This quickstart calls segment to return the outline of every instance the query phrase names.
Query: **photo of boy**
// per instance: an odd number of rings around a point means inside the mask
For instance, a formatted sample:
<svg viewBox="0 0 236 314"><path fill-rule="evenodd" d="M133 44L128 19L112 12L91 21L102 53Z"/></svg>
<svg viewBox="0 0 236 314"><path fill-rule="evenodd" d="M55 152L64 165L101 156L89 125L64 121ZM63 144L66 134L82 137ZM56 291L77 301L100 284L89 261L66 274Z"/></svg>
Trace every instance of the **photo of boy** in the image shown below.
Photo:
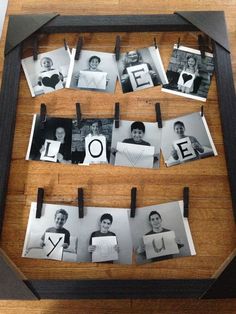
<svg viewBox="0 0 236 314"><path fill-rule="evenodd" d="M117 76L117 70L114 55L115 54L102 52L86 50L81 50L79 60L74 60L76 49L72 49L72 54L68 77L66 88L95 91L105 93L114 93L116 84Z"/></svg>
<svg viewBox="0 0 236 314"><path fill-rule="evenodd" d="M128 143L132 144L143 145L150 146L150 142L149 144L148 142L143 140L143 139L145 132L145 126L143 122L139 121L136 121L132 123L130 129L131 127L131 138L124 139L123 142L124 143Z"/></svg>
<svg viewBox="0 0 236 314"><path fill-rule="evenodd" d="M78 240L79 246L77 258L77 262L95 262L102 263L104 262L114 264L132 264L132 245L129 220L129 210L125 208L88 207L84 208L85 212L83 219L79 219L77 226L79 234L78 235Z"/></svg>
<svg viewBox="0 0 236 314"><path fill-rule="evenodd" d="M41 210L41 214L40 218L36 218L37 206L37 202L32 202L31 205L28 222L22 254L22 257L41 259L51 259L72 262L77 262L78 236L78 207L56 204L48 204L44 203Z"/></svg>
<svg viewBox="0 0 236 314"><path fill-rule="evenodd" d="M108 213L105 213L101 216L100 221L100 229L96 231L92 232L89 242L88 251L90 253L92 253L96 251L96 245L93 245L93 238L102 237L107 237L109 236L116 237L116 234L110 230L113 220L113 219L112 215ZM118 254L119 252L119 247L117 243L113 248ZM114 262L112 261L106 261L109 262Z"/></svg>
<svg viewBox="0 0 236 314"><path fill-rule="evenodd" d="M159 168L159 162L161 138L161 129L158 128L156 123L149 123L149 122L121 120L120 122L120 126L117 130L113 124L112 143L111 147L110 163L115 165L119 165L132 167L151 168Z"/></svg>
<svg viewBox="0 0 236 314"><path fill-rule="evenodd" d="M46 232L57 233L63 234L65 235L64 240L63 248L66 249L69 247L70 243L70 232L66 229L63 227L66 222L68 218L68 214L66 210L62 209L60 209L55 212L55 217L54 219L55 225L52 227L47 228L41 238L41 247L43 247L45 245L44 241Z"/></svg>
<svg viewBox="0 0 236 314"><path fill-rule="evenodd" d="M131 231L136 263L139 264L161 261L167 259L171 259L184 256L190 256L196 254L187 218L183 217L183 201L177 201L161 204L148 206L140 208L136 208L135 218L130 220Z"/></svg>

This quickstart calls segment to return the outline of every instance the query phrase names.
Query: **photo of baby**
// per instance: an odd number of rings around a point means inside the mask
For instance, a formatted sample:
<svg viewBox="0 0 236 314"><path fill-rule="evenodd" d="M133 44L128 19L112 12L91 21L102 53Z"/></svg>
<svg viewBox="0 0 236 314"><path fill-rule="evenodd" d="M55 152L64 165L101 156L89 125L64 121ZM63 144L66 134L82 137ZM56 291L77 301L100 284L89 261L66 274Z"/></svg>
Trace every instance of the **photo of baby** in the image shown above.
<svg viewBox="0 0 236 314"><path fill-rule="evenodd" d="M213 54L205 52L205 58L202 58L200 50L194 49L187 47L174 45L173 51L171 57L169 65L166 73L169 83L163 86L162 91L185 97L194 99L202 101L206 101L212 77L214 70L214 65Z"/></svg>
<svg viewBox="0 0 236 314"><path fill-rule="evenodd" d="M27 80L32 97L48 93L64 88L66 83L70 62L70 52L68 48L67 50L63 47L55 50L42 53L38 55L38 59L34 61L32 56L22 59L21 63Z"/></svg>
<svg viewBox="0 0 236 314"><path fill-rule="evenodd" d="M120 127L117 129L113 126L110 163L116 165L143 168L158 168L160 161L161 130L162 129L158 129L157 123L149 123L149 122L121 120L120 123Z"/></svg>
<svg viewBox="0 0 236 314"><path fill-rule="evenodd" d="M117 76L117 70L114 57L114 54L110 53L101 52L85 50L81 51L79 60L75 60L76 49L72 49L72 54L70 67L69 71L68 80L65 87L75 89L95 91L103 92L114 93L115 89L116 82Z"/></svg>
<svg viewBox="0 0 236 314"><path fill-rule="evenodd" d="M163 122L162 137L161 149L163 154L166 165L169 166L180 164L188 161L192 161L202 159L207 157L216 156L217 152L215 147L209 130L207 124L205 117L201 116L201 112L197 112L184 116L175 118L175 119L166 120Z"/></svg>

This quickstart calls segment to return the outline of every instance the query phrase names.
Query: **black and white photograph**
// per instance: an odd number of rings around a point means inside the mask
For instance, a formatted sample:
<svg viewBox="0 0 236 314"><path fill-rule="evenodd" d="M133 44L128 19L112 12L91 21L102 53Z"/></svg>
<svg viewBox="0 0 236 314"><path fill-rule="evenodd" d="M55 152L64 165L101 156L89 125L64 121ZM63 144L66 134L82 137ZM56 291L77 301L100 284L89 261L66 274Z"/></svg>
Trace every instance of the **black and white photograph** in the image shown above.
<svg viewBox="0 0 236 314"><path fill-rule="evenodd" d="M86 207L84 210L84 218L79 220L78 227L79 232L78 239L79 246L78 247L78 262L95 262L121 264L132 264L132 244L129 220L129 210L124 208L114 208L92 207Z"/></svg>
<svg viewBox="0 0 236 314"><path fill-rule="evenodd" d="M72 137L71 156L73 164L77 164L81 163L86 165L87 164L105 164L109 163L110 158L111 144L113 124L113 118L92 118L88 119L82 119L78 125L77 120L72 120Z"/></svg>
<svg viewBox="0 0 236 314"><path fill-rule="evenodd" d="M25 74L32 97L55 91L61 89L65 87L69 69L70 63L70 52L68 47L67 51L64 47L54 50L39 54L37 60L33 60L33 56L22 59L21 63Z"/></svg>
<svg viewBox="0 0 236 314"><path fill-rule="evenodd" d="M173 119L163 121L161 149L164 157L165 162L167 166L171 166L184 163L188 161L193 161L213 156L217 156L217 152L210 133L205 117L201 115L200 111Z"/></svg>
<svg viewBox="0 0 236 314"><path fill-rule="evenodd" d="M130 219L130 222L132 238L135 255L136 263L139 264L162 261L162 260L194 255L196 254L189 226L187 218L183 218L183 201L177 201L175 202L166 203L158 205L154 205L141 208L136 208L135 217Z"/></svg>
<svg viewBox="0 0 236 314"><path fill-rule="evenodd" d="M110 53L101 52L85 50L81 50L79 60L75 60L76 49L72 49L72 54L68 78L66 85L67 88L95 91L111 93L114 93L116 85L117 75L117 69L115 61L114 54Z"/></svg>
<svg viewBox="0 0 236 314"><path fill-rule="evenodd" d="M61 118L47 117L42 127L40 116L39 114L33 116L33 120L30 138L26 158L26 160L32 160L54 162L66 164L72 164L71 150L72 128L72 119L66 118Z"/></svg>
<svg viewBox="0 0 236 314"><path fill-rule="evenodd" d="M40 218L36 218L36 213L37 203L32 202L31 205L25 239L22 253L22 257L40 259L52 259L70 262L77 262L78 242L78 208L72 206L49 204L43 204L42 210Z"/></svg>
<svg viewBox="0 0 236 314"><path fill-rule="evenodd" d="M152 47L148 47L146 48L138 49L121 54L118 62L117 63L119 78L121 85L123 93L126 93L141 90L168 83L168 80L166 75L158 48Z"/></svg>
<svg viewBox="0 0 236 314"><path fill-rule="evenodd" d="M201 101L206 101L212 78L214 70L214 62L212 53L205 52L205 58L201 57L201 54L200 50L194 49L188 47L182 46L177 47L175 43L173 50L170 60L167 72L167 76L169 83L163 86L162 91L185 97L195 99Z"/></svg>
<svg viewBox="0 0 236 314"><path fill-rule="evenodd" d="M160 162L160 151L162 131L158 128L157 123L144 122L140 121L136 121L120 120L120 125L118 129L113 125L110 163L119 166L124 166L142 168L159 168Z"/></svg>

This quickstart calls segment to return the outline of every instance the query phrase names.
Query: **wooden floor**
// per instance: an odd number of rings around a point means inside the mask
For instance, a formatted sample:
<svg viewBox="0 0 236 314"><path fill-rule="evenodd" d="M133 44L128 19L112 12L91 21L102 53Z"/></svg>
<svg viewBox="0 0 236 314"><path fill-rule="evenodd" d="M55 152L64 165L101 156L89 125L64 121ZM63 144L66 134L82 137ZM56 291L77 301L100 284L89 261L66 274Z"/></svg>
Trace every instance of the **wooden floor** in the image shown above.
<svg viewBox="0 0 236 314"><path fill-rule="evenodd" d="M235 232L227 177L216 90L216 82L214 77L204 112L216 146L219 156L167 169L161 160L161 170L140 170L138 177L136 169L104 166L84 168L76 166L61 165L46 163L28 162L24 161L31 125L32 115L38 111L41 102L48 103L48 113L54 116L64 116L71 117L75 115L74 105L78 100L78 94L70 90L59 91L55 94L40 96L40 100L31 98L23 73L21 79L15 136L4 226L1 241L1 247L28 279L62 278L67 279L124 279L207 278L212 277L235 247ZM135 185L138 189L137 206L146 206L180 199L182 195L182 186L190 185L190 213L189 220L197 253L196 257L182 258L139 267L131 266L75 264L31 260L20 258L31 201L35 201L37 186L45 186L47 202L64 202L68 204L75 204L77 186L82 186L85 190L85 205L96 206L128 207L130 202L129 195L130 188ZM236 79L236 4L235 0L223 1L165 1L159 6L155 0L141 0L135 3L129 0L102 0L58 1L9 0L7 15L28 13L33 14L55 12L62 14L149 14L171 13L175 11L214 10L224 10L226 18L231 49L233 73ZM0 301L0 313L137 313L236 313L236 300L212 300L208 301L188 300L163 300L122 300L38 301L32 302ZM112 115L115 101L119 101L121 105L121 118L129 120L138 119L151 122L155 121L154 103L158 101L161 105L163 118L167 119L199 110L201 103L160 92L160 88L147 91L149 96L144 92L133 93L134 95L123 95L118 84L116 93L111 96L81 92L79 98L83 112L89 116L96 111L96 116ZM156 35L165 68L167 67L172 44L180 36L185 45L196 47L196 34L164 33L131 34L122 33L122 49L129 50L135 47L143 47L151 45ZM92 50L101 47L103 51L112 51L116 34L84 34L85 48ZM40 39L40 53L60 46L64 37L60 35L51 35ZM5 23L3 38L0 43L0 78L4 61L3 52L8 18ZM75 46L77 34L70 34L67 38L69 46ZM31 51L25 47L24 56L28 55ZM18 241L11 241L15 236Z"/></svg>

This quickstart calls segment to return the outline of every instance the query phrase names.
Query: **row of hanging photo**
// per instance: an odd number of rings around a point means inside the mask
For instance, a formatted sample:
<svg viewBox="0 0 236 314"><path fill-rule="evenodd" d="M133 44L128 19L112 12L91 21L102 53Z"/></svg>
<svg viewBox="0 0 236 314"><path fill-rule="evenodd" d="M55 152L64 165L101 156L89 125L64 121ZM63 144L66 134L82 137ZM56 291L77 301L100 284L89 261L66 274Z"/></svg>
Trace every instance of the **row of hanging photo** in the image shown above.
<svg viewBox="0 0 236 314"><path fill-rule="evenodd" d="M132 209L126 208L98 207L83 207L83 219L79 218L78 211L78 207L65 205L43 203L40 208L40 215L38 215L38 204L34 202L31 203L30 211L23 249L21 257L39 259L52 259L67 262L102 262L118 264L132 264L134 260L136 264L140 264L160 261L173 258L190 256L196 254L190 229L189 227L188 218L184 216L184 201L180 200L151 206L136 208L134 217L130 217Z"/></svg>
<svg viewBox="0 0 236 314"><path fill-rule="evenodd" d="M125 120L119 120L119 126L117 126L114 117L108 118L81 118L81 120L69 118L43 116L43 122L41 114L34 114L30 138L26 156L26 160L32 160L52 162L56 163L89 165L92 164L111 164L117 166L125 166L139 168L160 168L160 154L162 152L166 166L172 166L209 157L216 156L217 152L214 144L202 109L202 112L196 112L171 119L161 121L161 126L156 122L135 121Z"/></svg>
<svg viewBox="0 0 236 314"><path fill-rule="evenodd" d="M206 101L214 69L213 53L204 52L204 58L200 50L176 44L175 43L170 59L169 65L166 71L165 71L158 47L152 46L125 52L120 54L118 60L114 53L86 50L82 49L77 55L77 49L74 48L70 50L68 46L62 47L54 50L39 54L36 61L33 56L22 59L22 64L32 97L55 91L64 88L70 88L80 90L98 91L108 93L115 93L117 77L118 77L123 93L133 92L162 85L162 91L202 101Z"/></svg>

